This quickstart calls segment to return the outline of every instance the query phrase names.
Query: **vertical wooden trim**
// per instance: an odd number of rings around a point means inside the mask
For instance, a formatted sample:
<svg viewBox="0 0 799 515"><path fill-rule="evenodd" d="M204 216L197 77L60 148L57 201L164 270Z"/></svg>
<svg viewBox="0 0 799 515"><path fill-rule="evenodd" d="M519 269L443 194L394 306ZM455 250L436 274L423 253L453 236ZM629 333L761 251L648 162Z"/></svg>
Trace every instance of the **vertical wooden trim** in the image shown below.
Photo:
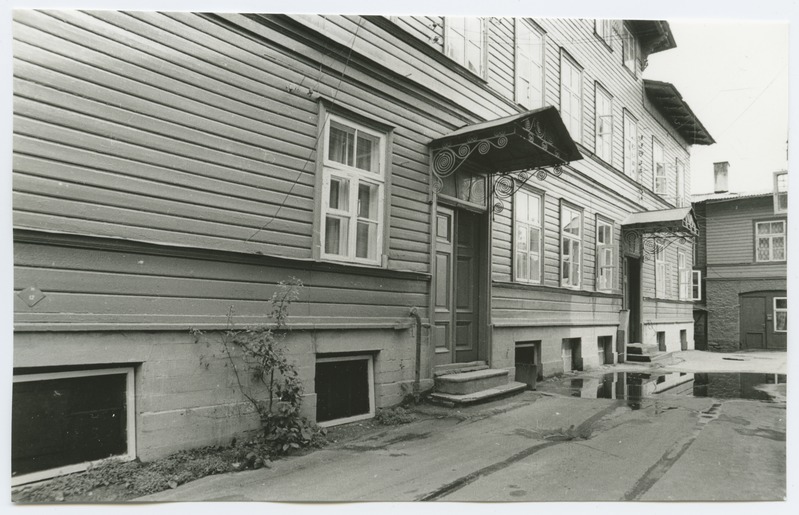
<svg viewBox="0 0 799 515"><path fill-rule="evenodd" d="M435 343L434 339L435 333L435 304L434 295L437 282L436 263L437 247L436 249L437 233L437 211L438 207L437 200L437 195L434 189L435 180L436 180L433 167L433 153L432 149L428 147L428 166L429 164L428 177L429 199L431 227L429 232L430 250L429 260L430 266L430 275L431 279L428 285L428 319L429 321L427 354L428 358L430 377L432 377L435 364Z"/></svg>
<svg viewBox="0 0 799 515"><path fill-rule="evenodd" d="M329 113L324 103L320 100L318 104L317 136L314 191L314 213L312 235L312 258L315 260L321 260L321 234L323 222L321 218L322 208L322 203L324 155L326 150L324 133Z"/></svg>
<svg viewBox="0 0 799 515"><path fill-rule="evenodd" d="M483 224L483 229L486 233L481 239L484 246L484 252L482 252L483 284L482 290L485 298L479 303L484 310L479 317L483 320L481 331L484 336L484 351L487 364L491 367L493 359L492 298L493 256L493 212L490 208L493 204L493 192L487 196L489 209L484 215L485 221ZM492 177L489 174L486 178L489 188ZM480 355L480 343L478 340L478 360Z"/></svg>
<svg viewBox="0 0 799 515"><path fill-rule="evenodd" d="M393 165L393 140L394 130L392 129L385 133L384 142L384 153L383 158L384 162L383 191L382 201L383 205L382 223L380 229L381 246L380 251L379 266L387 269L389 261L390 241L391 210Z"/></svg>

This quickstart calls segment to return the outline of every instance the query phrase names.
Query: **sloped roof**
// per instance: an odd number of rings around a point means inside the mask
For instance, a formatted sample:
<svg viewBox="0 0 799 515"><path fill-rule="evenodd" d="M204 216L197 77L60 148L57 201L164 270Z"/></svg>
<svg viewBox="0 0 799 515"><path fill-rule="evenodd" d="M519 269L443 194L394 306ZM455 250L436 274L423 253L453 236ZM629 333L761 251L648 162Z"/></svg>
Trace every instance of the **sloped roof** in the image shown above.
<svg viewBox="0 0 799 515"><path fill-rule="evenodd" d="M716 142L701 122L684 100L678 90L673 84L666 82L644 79L644 89L647 97L654 106L689 144L710 145Z"/></svg>

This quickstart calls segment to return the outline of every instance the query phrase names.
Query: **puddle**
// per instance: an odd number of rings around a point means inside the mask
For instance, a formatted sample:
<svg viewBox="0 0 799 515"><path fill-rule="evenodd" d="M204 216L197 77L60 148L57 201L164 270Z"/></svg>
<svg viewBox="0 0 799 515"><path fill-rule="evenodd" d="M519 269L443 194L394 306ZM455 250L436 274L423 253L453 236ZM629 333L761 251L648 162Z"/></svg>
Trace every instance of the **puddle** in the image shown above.
<svg viewBox="0 0 799 515"><path fill-rule="evenodd" d="M641 399L672 397L706 397L720 399L750 399L764 401L774 401L775 397L780 397L778 385L784 385L787 381L787 374L741 373L706 373L660 372L649 373L633 372L614 372L595 377L567 378L539 383L536 390L584 398L624 399L632 409L639 409Z"/></svg>

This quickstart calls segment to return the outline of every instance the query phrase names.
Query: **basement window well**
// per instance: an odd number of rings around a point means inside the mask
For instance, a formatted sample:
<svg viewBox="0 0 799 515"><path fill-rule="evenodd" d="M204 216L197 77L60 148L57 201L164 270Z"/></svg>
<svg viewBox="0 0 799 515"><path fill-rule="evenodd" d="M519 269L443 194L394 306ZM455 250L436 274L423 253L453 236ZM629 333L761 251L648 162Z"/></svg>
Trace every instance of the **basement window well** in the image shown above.
<svg viewBox="0 0 799 515"><path fill-rule="evenodd" d="M341 356L321 357L317 358L316 367L315 387L317 396L317 423L321 426L331 426L371 418L375 415L373 357L369 355L359 355L355 356Z"/></svg>
<svg viewBox="0 0 799 515"><path fill-rule="evenodd" d="M134 376L132 367L70 371L14 375L13 382L12 417L12 486L38 481L56 476L85 470L92 464L107 458L134 459L136 455L135 442Z"/></svg>

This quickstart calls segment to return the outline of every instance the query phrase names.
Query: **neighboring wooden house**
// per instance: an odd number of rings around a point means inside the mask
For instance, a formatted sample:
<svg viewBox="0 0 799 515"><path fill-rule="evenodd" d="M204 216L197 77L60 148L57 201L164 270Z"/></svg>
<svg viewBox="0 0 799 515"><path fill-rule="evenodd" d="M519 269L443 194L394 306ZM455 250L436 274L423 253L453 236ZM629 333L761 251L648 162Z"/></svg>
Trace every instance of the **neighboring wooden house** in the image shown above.
<svg viewBox="0 0 799 515"><path fill-rule="evenodd" d="M727 186L728 163L715 163L715 193L694 195L692 199L701 230L697 245L693 274L693 296L697 302L694 309L696 346L702 350L725 351L752 350L787 350L787 305L787 171L774 172L774 188L768 192L729 193Z"/></svg>
<svg viewBox="0 0 799 515"><path fill-rule="evenodd" d="M332 423L372 416L376 407L396 404L415 387L431 389L435 370L458 369L469 362L479 385L512 391L515 364L535 363L543 376L615 361L627 342L659 343L664 351L693 347L693 326L685 279L690 270L695 225L688 202L689 146L713 141L672 84L641 79L648 55L675 47L667 22L657 21L163 13L141 12L15 11L14 16L14 187L15 319L13 469L18 483L44 477L112 454L147 459L182 448L221 442L259 424L256 415L240 416L245 405L230 374L188 330L223 331L230 313L237 326L262 322L277 282L296 276L306 285L291 310L288 349L300 368L307 416Z"/></svg>

